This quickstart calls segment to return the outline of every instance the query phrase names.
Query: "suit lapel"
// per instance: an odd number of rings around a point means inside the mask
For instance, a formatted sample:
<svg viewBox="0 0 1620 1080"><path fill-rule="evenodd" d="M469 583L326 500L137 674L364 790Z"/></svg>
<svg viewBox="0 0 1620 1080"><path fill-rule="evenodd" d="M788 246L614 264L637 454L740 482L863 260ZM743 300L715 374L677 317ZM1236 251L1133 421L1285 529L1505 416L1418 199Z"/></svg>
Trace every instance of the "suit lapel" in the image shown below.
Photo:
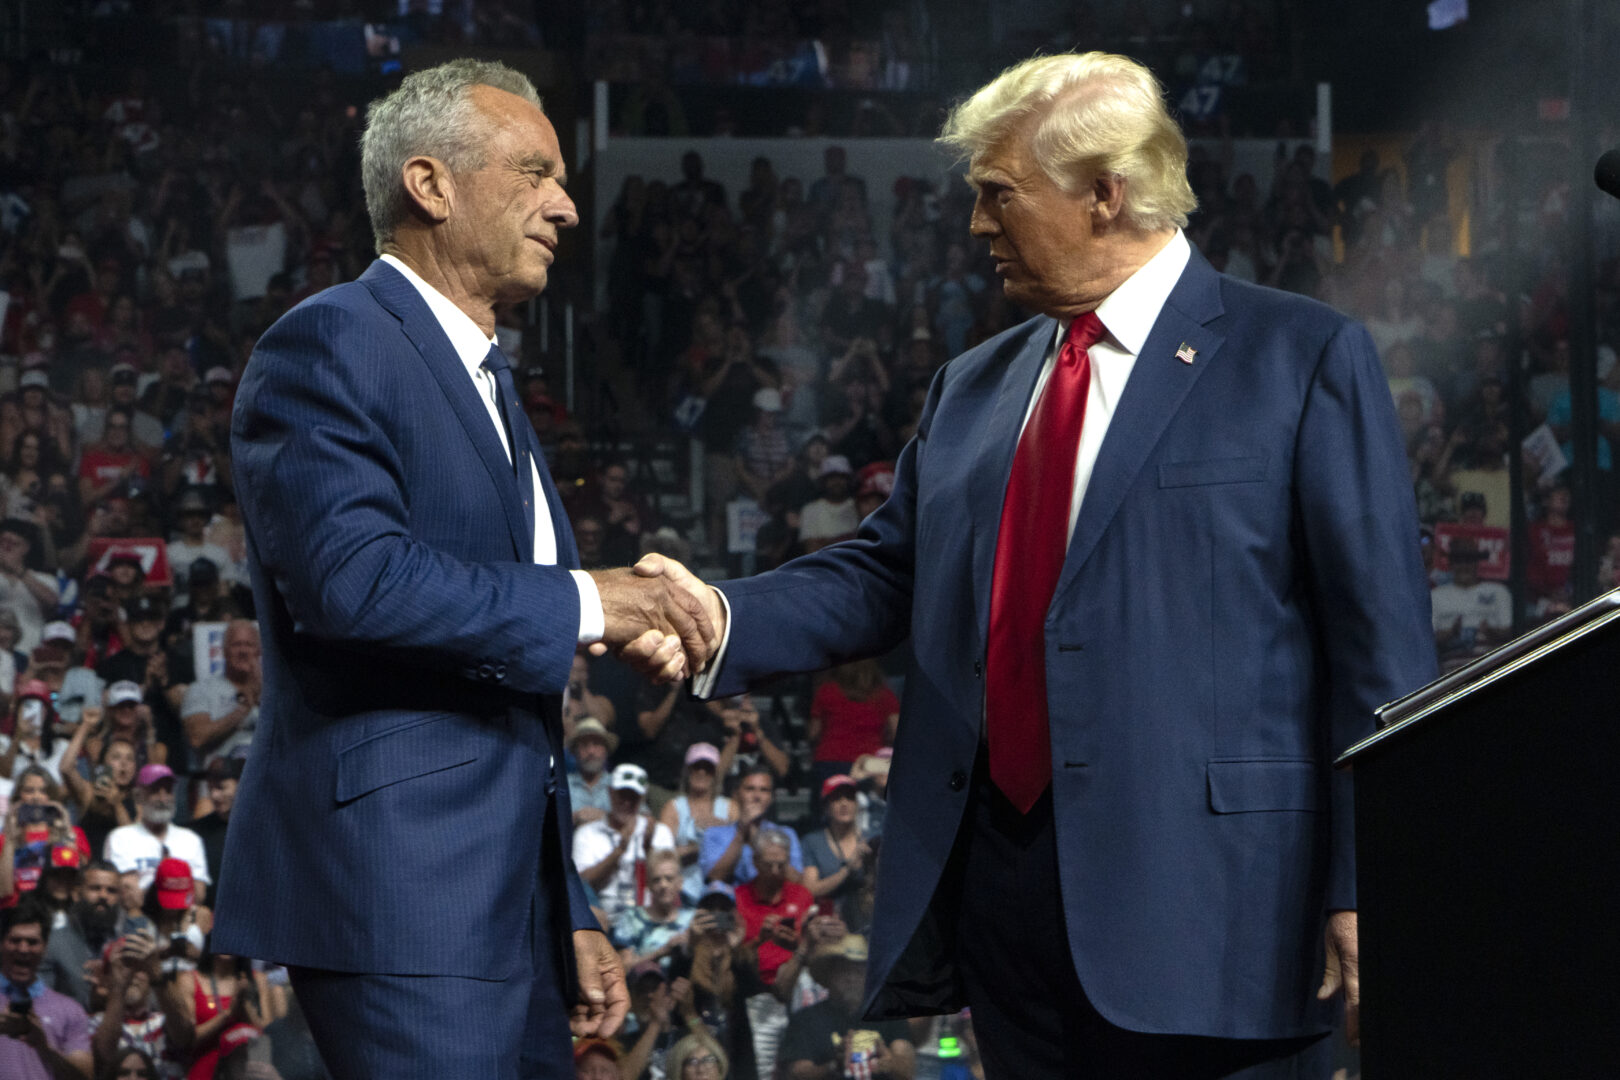
<svg viewBox="0 0 1620 1080"><path fill-rule="evenodd" d="M526 523L514 471L477 390L438 322L413 285L394 268L379 260L373 263L360 278L383 307L399 318L405 335L417 349L452 407L499 493L517 560L526 562L532 559L532 519Z"/></svg>
<svg viewBox="0 0 1620 1080"><path fill-rule="evenodd" d="M1022 345L1012 345L1016 350L1000 383L1000 389L982 437L978 463L971 478L968 505L972 533L974 601L981 641L987 641L991 586L1001 515L1017 442L1033 390L1056 331L1056 321L1050 318L1037 318Z"/></svg>
<svg viewBox="0 0 1620 1080"><path fill-rule="evenodd" d="M1194 248L1187 265L1144 343L1108 428L1086 490L1054 599L1055 603L1077 576L1187 394L1216 356L1224 338L1204 325L1222 314L1218 274ZM1193 362L1186 363L1176 354L1183 343L1197 350Z"/></svg>

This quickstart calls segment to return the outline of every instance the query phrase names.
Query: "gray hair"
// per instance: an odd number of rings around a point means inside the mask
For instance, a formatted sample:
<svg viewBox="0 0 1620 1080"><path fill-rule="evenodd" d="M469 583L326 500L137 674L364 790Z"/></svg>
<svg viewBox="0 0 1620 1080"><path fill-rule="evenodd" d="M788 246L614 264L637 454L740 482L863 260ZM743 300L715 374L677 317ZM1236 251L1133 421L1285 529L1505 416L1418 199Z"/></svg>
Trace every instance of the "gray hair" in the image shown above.
<svg viewBox="0 0 1620 1080"><path fill-rule="evenodd" d="M751 844L757 858L763 855L766 848L775 846L791 854L791 843L786 833L779 828L773 827L762 827Z"/></svg>
<svg viewBox="0 0 1620 1080"><path fill-rule="evenodd" d="M443 161L452 173L482 169L488 124L470 97L471 87L483 85L511 93L541 108L542 101L528 77L500 62L469 59L457 59L407 76L396 90L369 105L366 127L361 137L361 172L366 204L378 252L393 239L395 230L410 210L401 175L405 162L415 156L431 156Z"/></svg>

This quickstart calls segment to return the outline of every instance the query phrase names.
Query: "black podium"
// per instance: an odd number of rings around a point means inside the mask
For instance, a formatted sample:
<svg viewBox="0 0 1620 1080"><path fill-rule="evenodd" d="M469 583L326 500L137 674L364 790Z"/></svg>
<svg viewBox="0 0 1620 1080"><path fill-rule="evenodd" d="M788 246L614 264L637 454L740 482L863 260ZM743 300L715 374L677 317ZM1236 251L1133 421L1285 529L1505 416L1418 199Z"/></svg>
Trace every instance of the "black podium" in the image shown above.
<svg viewBox="0 0 1620 1080"><path fill-rule="evenodd" d="M1364 1076L1369 1080L1565 1080L1620 1077L1620 590L1613 591L1379 711L1380 730L1340 756L1355 776Z"/></svg>

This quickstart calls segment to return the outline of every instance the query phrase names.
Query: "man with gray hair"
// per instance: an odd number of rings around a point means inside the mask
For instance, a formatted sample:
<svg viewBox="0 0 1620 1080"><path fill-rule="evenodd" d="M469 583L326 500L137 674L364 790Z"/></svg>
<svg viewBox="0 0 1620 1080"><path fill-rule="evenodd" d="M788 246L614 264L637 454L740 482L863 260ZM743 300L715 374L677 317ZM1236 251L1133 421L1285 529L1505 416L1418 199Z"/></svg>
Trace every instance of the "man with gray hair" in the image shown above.
<svg viewBox="0 0 1620 1080"><path fill-rule="evenodd" d="M494 334L496 306L525 301L545 288L562 231L578 223L556 134L529 79L500 64L462 59L413 74L371 107L361 145L363 182L379 258L359 279L308 297L265 332L243 374L232 422L233 457L261 634L263 685L258 724L228 833L214 950L286 963L329 1070L337 1077L558 1077L572 1075L569 1035L611 1035L629 1004L618 960L569 861L571 815L563 766L561 697L578 644L616 652L647 675L668 681L701 666L713 646L705 610L685 590L620 569L581 573L569 526Z"/></svg>
<svg viewBox="0 0 1620 1080"><path fill-rule="evenodd" d="M941 141L965 158L976 195L968 232L988 245L1007 296L1036 316L954 359L935 378L913 440L897 460L893 492L855 536L752 579L710 589L667 567L704 599L725 636L699 693L731 695L758 679L886 653L909 639L911 656L889 790L865 1009L878 1018L948 1012L970 1004L989 1079L1326 1077L1334 992L1343 990L1348 1034L1356 1034L1356 900L1349 778L1330 769L1335 754L1372 729L1374 708L1427 682L1436 672L1417 524L1400 433L1379 361L1365 329L1321 304L1223 277L1190 247L1182 231L1195 202L1186 180L1186 146L1151 72L1125 57L1088 53L1037 58L1011 68L953 111Z"/></svg>

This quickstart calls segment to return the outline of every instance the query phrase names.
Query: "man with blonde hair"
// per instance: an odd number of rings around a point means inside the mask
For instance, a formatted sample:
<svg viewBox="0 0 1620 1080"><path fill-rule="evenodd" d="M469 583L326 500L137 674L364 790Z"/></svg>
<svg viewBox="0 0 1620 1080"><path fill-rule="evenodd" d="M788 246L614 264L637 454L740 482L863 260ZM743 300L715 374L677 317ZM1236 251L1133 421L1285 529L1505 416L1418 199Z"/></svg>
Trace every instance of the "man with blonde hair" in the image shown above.
<svg viewBox="0 0 1620 1080"><path fill-rule="evenodd" d="M935 377L914 439L897 460L893 492L855 536L752 579L694 588L726 633L697 690L731 695L758 678L885 653L909 638L911 658L891 775L865 1006L872 1017L971 1009L990 1080L1325 1076L1333 991L1344 989L1349 1033L1355 1034L1355 891L1349 779L1330 770L1335 753L1372 729L1373 708L1430 680L1435 670L1417 523L1398 426L1374 348L1362 327L1320 304L1220 276L1181 232L1194 201L1185 179L1186 149L1152 73L1126 58L1093 53L1039 58L1013 67L952 112L941 141L965 157L976 196L968 231L988 245L1006 293L1035 317L957 357Z"/></svg>

